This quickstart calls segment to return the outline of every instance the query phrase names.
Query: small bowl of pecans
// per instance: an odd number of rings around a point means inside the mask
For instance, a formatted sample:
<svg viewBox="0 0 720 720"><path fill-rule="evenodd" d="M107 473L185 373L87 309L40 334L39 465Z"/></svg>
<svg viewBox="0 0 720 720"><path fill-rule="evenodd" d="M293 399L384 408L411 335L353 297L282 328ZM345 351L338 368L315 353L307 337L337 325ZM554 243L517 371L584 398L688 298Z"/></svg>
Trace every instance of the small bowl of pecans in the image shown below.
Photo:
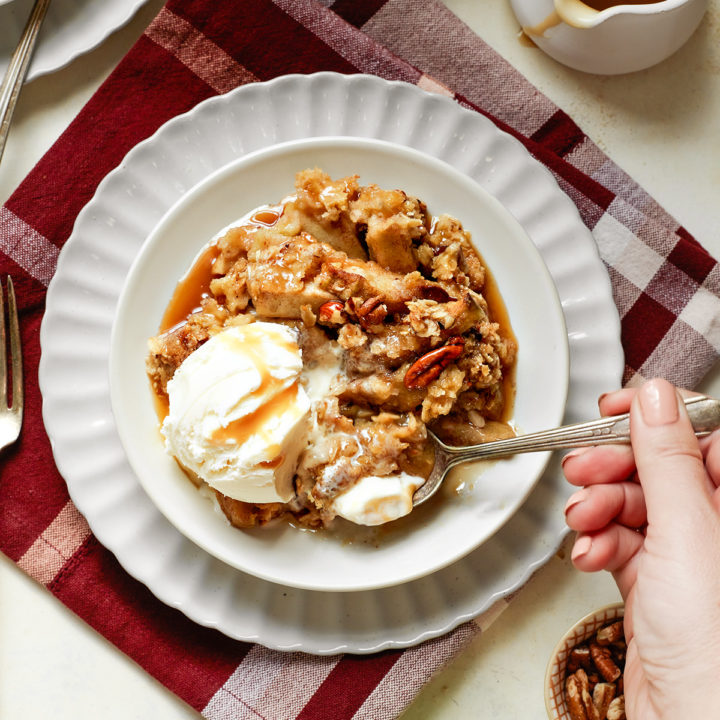
<svg viewBox="0 0 720 720"><path fill-rule="evenodd" d="M601 608L587 615L569 629L555 647L547 667L545 682L545 699L548 715L551 720L625 720L623 677L626 648L623 625L624 603L615 603Z"/></svg>

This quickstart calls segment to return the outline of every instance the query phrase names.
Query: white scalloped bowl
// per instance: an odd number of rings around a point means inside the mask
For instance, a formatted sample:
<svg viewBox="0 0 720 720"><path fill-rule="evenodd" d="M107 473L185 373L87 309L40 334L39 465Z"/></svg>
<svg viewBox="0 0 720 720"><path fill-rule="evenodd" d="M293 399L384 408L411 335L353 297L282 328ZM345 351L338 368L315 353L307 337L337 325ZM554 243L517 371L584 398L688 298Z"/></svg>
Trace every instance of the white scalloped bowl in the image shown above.
<svg viewBox="0 0 720 720"><path fill-rule="evenodd" d="M185 195L160 222L138 254L120 298L111 342L110 365L111 398L118 431L128 458L142 486L161 511L188 538L225 563L266 580L305 589L343 591L386 587L424 576L457 560L487 540L513 515L540 477L549 457L547 453L525 455L464 470L470 487L415 511L410 517L380 529L348 528L340 534L304 532L288 525L247 531L233 528L196 489L163 448L144 366L148 338L155 333L175 285L207 240L255 207L278 200L292 191L295 172L316 165L335 177L358 173L362 183L374 182L386 188L401 188L425 201L433 214L448 213L462 220L495 277L507 307L520 347L516 378L517 392L513 421L522 431L538 430L559 425L564 412L568 380L567 333L555 286L536 248L508 211L474 182L445 163L416 151L380 141L355 138L317 138L286 143L253 153L217 171Z"/></svg>

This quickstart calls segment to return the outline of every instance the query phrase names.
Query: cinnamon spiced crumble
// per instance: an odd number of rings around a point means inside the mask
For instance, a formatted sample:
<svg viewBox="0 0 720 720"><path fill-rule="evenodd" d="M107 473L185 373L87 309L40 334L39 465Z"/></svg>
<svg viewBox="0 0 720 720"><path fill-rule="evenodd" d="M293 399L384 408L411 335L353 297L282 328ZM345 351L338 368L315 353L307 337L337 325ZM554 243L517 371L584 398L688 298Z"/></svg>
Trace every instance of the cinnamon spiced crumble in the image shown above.
<svg viewBox="0 0 720 720"><path fill-rule="evenodd" d="M333 500L364 477L405 474L426 479L434 461L426 440L428 427L450 444L471 444L514 434L507 421L511 407L517 345L494 281L459 220L446 215L432 217L424 203L400 190L385 190L373 185L360 185L357 175L334 180L317 168L297 173L294 195L277 205L259 209L206 248L175 293L158 334L150 339L147 369L156 397L167 402L167 385L182 362L209 339L229 327L257 321L278 323L296 329L305 374L301 382L312 384L312 372L331 366L335 371L321 398L313 398L306 442L294 474L296 497L287 503L246 503L216 492L218 502L232 524L241 527L259 526L283 515L313 528L329 524L335 516Z"/></svg>

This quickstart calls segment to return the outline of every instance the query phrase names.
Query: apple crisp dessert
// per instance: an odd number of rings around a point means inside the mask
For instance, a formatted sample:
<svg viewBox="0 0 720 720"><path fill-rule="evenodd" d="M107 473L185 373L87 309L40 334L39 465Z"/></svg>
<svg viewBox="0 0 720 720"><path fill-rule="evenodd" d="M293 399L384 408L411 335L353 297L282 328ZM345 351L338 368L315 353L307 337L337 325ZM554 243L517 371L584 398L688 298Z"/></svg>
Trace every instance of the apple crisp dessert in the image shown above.
<svg viewBox="0 0 720 720"><path fill-rule="evenodd" d="M148 341L147 371L160 406L167 447L189 473L209 482L225 515L236 527L252 527L282 516L310 527L326 526L338 515L363 524L377 524L409 512L413 492L427 478L433 463L432 449L426 441L428 427L449 444L471 444L514 434L507 421L513 398L513 369L518 348L495 282L459 221L447 215L431 216L424 202L402 191L360 184L357 175L334 180L317 168L297 173L294 194L277 205L255 210L205 247L180 283L167 309L159 333ZM392 486L405 498L405 510L388 512L377 504L377 488ZM201 376L208 391L224 409L197 411ZM241 370L233 369L232 348L246 355ZM182 453L172 441L182 435L190 450ZM236 412L232 392L241 393L244 410ZM242 461L228 455L237 448ZM206 456L222 451L212 462ZM223 381L216 380L221 364Z"/></svg>

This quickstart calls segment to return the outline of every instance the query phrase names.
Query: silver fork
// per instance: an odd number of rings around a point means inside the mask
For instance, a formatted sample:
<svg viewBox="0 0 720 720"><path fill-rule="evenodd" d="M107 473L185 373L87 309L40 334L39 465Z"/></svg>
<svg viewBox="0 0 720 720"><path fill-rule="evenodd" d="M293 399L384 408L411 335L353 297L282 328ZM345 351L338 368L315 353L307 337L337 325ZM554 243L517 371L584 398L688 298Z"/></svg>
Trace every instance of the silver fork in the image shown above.
<svg viewBox="0 0 720 720"><path fill-rule="evenodd" d="M0 159L2 158L12 118L19 94L28 69L39 31L51 0L35 0L34 4L19 43L12 56L0 89Z"/></svg>
<svg viewBox="0 0 720 720"><path fill-rule="evenodd" d="M0 284L0 451L17 440L22 425L24 401L22 363L19 326L16 301L12 279L8 275L7 280L7 295L10 356L12 381L12 403L8 404L8 380L6 327L2 288Z"/></svg>
<svg viewBox="0 0 720 720"><path fill-rule="evenodd" d="M572 448L604 444L626 444L630 442L629 414L606 417L588 422L569 425L558 428L472 446L455 447L444 444L431 432L427 432L435 450L435 462L428 479L413 495L413 505L418 506L435 494L450 469L456 465L477 460L511 456L520 453ZM693 396L684 400L695 434L699 437L707 435L720 426L720 400L704 396Z"/></svg>

